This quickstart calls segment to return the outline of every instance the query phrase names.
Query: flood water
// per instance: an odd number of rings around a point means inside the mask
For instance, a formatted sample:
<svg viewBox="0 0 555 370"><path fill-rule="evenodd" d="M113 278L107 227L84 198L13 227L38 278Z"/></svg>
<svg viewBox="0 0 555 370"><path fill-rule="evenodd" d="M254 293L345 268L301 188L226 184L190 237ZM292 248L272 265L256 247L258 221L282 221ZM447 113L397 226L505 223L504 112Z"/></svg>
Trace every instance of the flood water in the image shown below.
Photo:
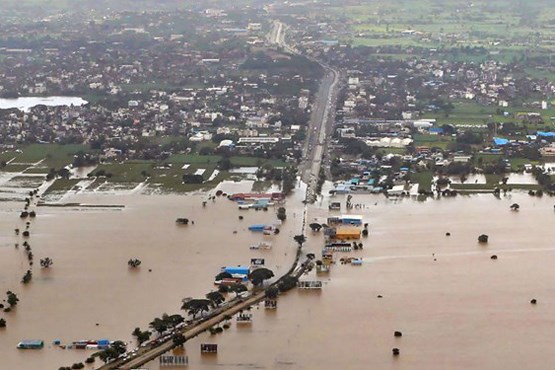
<svg viewBox="0 0 555 370"><path fill-rule="evenodd" d="M32 108L38 105L53 106L80 106L85 105L89 102L79 97L54 96L50 97L23 97L12 99L0 99L0 109L11 109L15 108L23 111L27 111Z"/></svg>
<svg viewBox="0 0 555 370"><path fill-rule="evenodd" d="M377 195L354 195L351 202L364 206L349 213L362 214L370 226L370 235L362 240L365 250L335 255L340 256L363 256L363 266L335 265L329 275L309 275L306 279L322 279L325 285L321 292L292 291L280 297L276 311L253 308L253 324L246 327L233 326L221 335L202 334L185 345L192 369L252 368L275 369L497 369L552 369L549 356L555 335L555 294L554 281L555 246L551 243L555 216L552 197L537 198L515 193L499 200L488 194L420 202L410 199L393 201ZM0 217L0 293L12 289L22 299L14 313L4 314L9 326L0 330L1 369L54 369L84 360L92 351L62 350L49 344L56 338L66 343L74 340L107 338L131 341L134 327L145 328L156 315L178 312L182 297L200 297L212 289L212 279L222 265L247 264L251 257L263 257L276 275L287 269L294 255L293 235L299 233L303 208L299 196L287 200L288 217L277 236L272 236L273 250L252 252L248 247L266 237L247 231L249 224L275 221L275 211L239 211L234 203L222 198L202 208L203 195L149 195L113 196L84 194L75 198L88 204L125 204L124 210L57 208L39 208L29 239L36 261L48 255L55 260L49 272L35 267L33 281L25 287L19 281L27 267L24 251L13 246L24 239L13 234L13 229L24 224L18 217L21 203L2 202ZM22 339L43 339L48 345L41 351L20 351L14 347ZM308 208L308 221L321 220L329 215L327 199ZM320 255L324 235L307 231L306 249ZM219 343L219 353L214 356L200 356L200 343ZM126 260L137 257L143 262L137 272L129 270ZM173 221L178 217L189 217L196 224L178 227ZM479 234L489 234L489 243L485 246L476 242ZM508 209L514 202L521 204L518 213ZM400 357L391 356L393 346L401 349ZM401 339L393 336L395 330L403 331ZM155 362L142 367L158 370ZM537 298L538 305L530 305L531 298ZM345 197L334 198L344 204Z"/></svg>

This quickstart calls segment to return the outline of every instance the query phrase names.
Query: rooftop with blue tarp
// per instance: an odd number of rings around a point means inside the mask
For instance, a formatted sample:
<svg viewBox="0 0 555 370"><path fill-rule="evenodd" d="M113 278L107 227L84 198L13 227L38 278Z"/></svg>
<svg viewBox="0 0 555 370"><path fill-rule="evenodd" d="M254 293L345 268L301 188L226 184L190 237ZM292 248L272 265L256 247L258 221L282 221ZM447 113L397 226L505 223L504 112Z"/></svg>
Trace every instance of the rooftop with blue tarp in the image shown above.
<svg viewBox="0 0 555 370"><path fill-rule="evenodd" d="M224 268L224 271L233 275L233 274L242 275L247 275L249 272L250 268L247 266L229 266Z"/></svg>
<svg viewBox="0 0 555 370"><path fill-rule="evenodd" d="M503 146L509 144L509 140L504 138L493 137L493 144L497 146Z"/></svg>
<svg viewBox="0 0 555 370"><path fill-rule="evenodd" d="M350 181L350 183L354 185L358 185L360 181L360 179L358 178L352 178Z"/></svg>
<svg viewBox="0 0 555 370"><path fill-rule="evenodd" d="M555 138L555 132L548 132L538 131L537 134L537 136L544 137L550 137Z"/></svg>

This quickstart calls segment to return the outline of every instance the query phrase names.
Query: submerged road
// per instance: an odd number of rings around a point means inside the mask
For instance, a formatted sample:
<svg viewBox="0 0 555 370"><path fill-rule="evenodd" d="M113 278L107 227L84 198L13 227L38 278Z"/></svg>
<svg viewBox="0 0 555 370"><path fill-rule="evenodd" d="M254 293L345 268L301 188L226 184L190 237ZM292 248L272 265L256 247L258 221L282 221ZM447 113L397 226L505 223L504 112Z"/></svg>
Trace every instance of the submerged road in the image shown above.
<svg viewBox="0 0 555 370"><path fill-rule="evenodd" d="M304 56L308 59L319 64L324 69L325 74L321 82L312 107L311 117L307 128L305 141L303 149L303 160L299 167L301 178L307 185L307 190L306 201L313 202L317 199L317 186L319 178L320 170L323 164L326 171L326 175L329 176L329 165L328 146L335 120L335 110L340 78L340 72L316 59ZM278 45L288 52L299 55L303 55L288 45L285 40L286 27L283 23L276 21L268 37L272 43Z"/></svg>

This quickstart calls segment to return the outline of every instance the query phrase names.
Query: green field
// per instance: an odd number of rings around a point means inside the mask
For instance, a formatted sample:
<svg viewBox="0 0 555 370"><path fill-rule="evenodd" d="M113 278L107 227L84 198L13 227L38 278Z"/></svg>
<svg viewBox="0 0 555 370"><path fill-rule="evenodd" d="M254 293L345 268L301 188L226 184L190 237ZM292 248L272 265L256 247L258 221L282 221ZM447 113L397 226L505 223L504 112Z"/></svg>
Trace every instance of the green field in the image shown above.
<svg viewBox="0 0 555 370"><path fill-rule="evenodd" d="M411 175L411 181L414 183L418 183L419 185L418 189L419 191L423 191L430 192L431 190L433 175L432 171L427 171L423 172L413 173Z"/></svg>
<svg viewBox="0 0 555 370"><path fill-rule="evenodd" d="M73 179L56 179L52 184L46 191L45 194L48 194L54 192L65 192L70 190L81 180Z"/></svg>
<svg viewBox="0 0 555 370"><path fill-rule="evenodd" d="M153 173L154 162L146 161L131 161L123 163L116 163L102 164L98 166L94 173L102 170L106 172L106 174L111 174L111 176L107 176L108 181L113 182L126 182L139 183L145 181L147 175Z"/></svg>
<svg viewBox="0 0 555 370"><path fill-rule="evenodd" d="M39 166L43 167L59 169L73 162L73 156L79 152L91 152L87 145L73 144L68 144L64 145L56 144L31 144L17 148L23 152L19 153L15 152L15 157L11 154L5 153L2 154L3 158L12 156L14 164L33 164L43 160L43 161Z"/></svg>

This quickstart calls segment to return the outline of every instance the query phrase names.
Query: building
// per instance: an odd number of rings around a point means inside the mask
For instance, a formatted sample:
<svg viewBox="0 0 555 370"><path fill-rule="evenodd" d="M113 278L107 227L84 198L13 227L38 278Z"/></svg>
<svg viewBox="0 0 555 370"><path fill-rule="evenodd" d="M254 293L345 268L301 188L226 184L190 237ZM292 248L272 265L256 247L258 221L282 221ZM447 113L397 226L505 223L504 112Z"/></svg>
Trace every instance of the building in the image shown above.
<svg viewBox="0 0 555 370"><path fill-rule="evenodd" d="M44 341L40 340L23 340L17 344L17 348L20 349L42 349L44 346Z"/></svg>
<svg viewBox="0 0 555 370"><path fill-rule="evenodd" d="M343 240L356 240L360 239L361 233L361 232L360 228L356 227L348 226L342 226L337 228L329 235L330 239Z"/></svg>
<svg viewBox="0 0 555 370"><path fill-rule="evenodd" d="M273 144L277 143L281 140L280 139L275 137L242 137L238 139L238 144Z"/></svg>

